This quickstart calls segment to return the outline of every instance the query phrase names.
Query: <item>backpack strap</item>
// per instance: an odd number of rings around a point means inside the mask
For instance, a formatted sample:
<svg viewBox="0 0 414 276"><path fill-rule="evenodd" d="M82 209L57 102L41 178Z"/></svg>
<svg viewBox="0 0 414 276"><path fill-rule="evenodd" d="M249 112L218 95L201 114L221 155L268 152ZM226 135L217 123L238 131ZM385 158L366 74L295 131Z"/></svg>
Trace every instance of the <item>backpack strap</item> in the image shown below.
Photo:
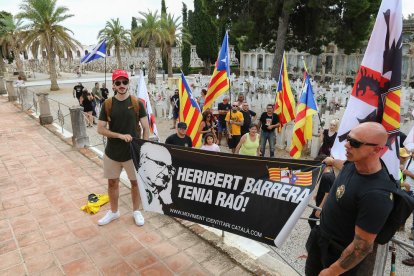
<svg viewBox="0 0 414 276"><path fill-rule="evenodd" d="M112 97L109 98L104 101L104 107L107 118L107 121L110 122L111 120L112 103L113 99Z"/></svg>
<svg viewBox="0 0 414 276"><path fill-rule="evenodd" d="M131 99L134 110L137 115L137 119L139 119L139 100L136 96L132 95L131 94Z"/></svg>

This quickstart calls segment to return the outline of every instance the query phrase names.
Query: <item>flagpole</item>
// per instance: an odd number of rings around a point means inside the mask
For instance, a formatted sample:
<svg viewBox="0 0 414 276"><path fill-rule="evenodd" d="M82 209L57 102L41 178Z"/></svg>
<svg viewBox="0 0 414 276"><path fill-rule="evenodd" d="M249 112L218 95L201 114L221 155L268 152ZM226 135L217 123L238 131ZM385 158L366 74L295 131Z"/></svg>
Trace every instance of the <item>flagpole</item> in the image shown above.
<svg viewBox="0 0 414 276"><path fill-rule="evenodd" d="M277 85L276 90L277 90L280 82L281 80L281 76L283 68L284 58L285 53L284 51L282 58L282 62L280 66L279 79L277 83ZM278 102L277 101L277 95L278 91L276 91L274 103Z"/></svg>
<svg viewBox="0 0 414 276"><path fill-rule="evenodd" d="M104 71L105 73L104 80L106 86L106 54L105 52L104 65Z"/></svg>

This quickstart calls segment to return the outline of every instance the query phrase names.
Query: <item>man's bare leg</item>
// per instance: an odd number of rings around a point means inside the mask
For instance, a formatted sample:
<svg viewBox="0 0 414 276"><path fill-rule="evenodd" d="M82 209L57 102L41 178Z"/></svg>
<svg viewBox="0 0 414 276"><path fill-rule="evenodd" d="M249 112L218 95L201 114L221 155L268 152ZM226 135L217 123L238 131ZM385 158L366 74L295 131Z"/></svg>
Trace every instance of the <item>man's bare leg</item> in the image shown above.
<svg viewBox="0 0 414 276"><path fill-rule="evenodd" d="M130 180L131 186L131 196L133 207L133 211L138 211L140 204L140 197L137 180Z"/></svg>
<svg viewBox="0 0 414 276"><path fill-rule="evenodd" d="M119 179L108 179L108 193L110 201L111 211L115 214L118 210L119 189Z"/></svg>

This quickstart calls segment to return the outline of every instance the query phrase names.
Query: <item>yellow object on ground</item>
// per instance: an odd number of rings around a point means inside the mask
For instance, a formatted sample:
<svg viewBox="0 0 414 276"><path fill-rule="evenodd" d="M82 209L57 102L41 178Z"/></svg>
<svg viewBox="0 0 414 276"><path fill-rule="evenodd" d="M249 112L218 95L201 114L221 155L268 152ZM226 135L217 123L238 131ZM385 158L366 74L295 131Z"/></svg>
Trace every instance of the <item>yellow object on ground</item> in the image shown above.
<svg viewBox="0 0 414 276"><path fill-rule="evenodd" d="M101 206L109 202L109 198L108 194L90 194L88 197L88 203L85 205L81 207L81 210L86 212L90 214L94 214L98 212L99 211Z"/></svg>

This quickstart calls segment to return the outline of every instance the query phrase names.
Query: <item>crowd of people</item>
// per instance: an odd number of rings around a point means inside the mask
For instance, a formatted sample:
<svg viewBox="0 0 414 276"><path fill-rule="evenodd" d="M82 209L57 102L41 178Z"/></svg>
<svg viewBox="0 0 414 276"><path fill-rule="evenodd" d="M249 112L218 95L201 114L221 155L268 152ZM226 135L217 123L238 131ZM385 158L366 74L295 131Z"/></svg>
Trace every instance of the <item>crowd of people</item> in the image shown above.
<svg viewBox="0 0 414 276"><path fill-rule="evenodd" d="M328 128L319 132L322 146L317 159L326 165L314 198L317 207L322 209L313 211L309 218L311 230L306 245L307 254L305 270L306 275L357 275L367 256L372 250L377 237L394 207L393 188L405 190L409 196L414 197L414 152L409 153L405 148L400 148L400 187L396 186L381 158L382 152L387 145L388 133L381 124L374 122L362 123L351 129L346 138L346 160L332 159L331 149L337 133L338 121L330 121ZM98 222L99 225L105 225L121 217L118 209L119 177L122 169L126 170L131 183L131 193L134 222L139 226L144 225L144 218L139 210L140 201L136 175L134 169L129 144L134 137L141 137L135 126L139 123L142 128L142 138L148 140L149 128L145 107L140 100L138 109L128 108L134 105L134 97L129 94L129 81L128 72L121 70L115 70L112 75L113 89L116 93L112 100L111 117L103 107L99 110L98 133L108 137L104 158L104 175L108 180L108 191L111 208ZM274 104L269 104L257 121L255 112L249 110L248 102L241 96L230 105L228 97L224 97L216 115L210 110L203 111L203 119L198 130L203 139L202 150L219 152L224 139L232 153L253 156L265 156L266 143L269 143L269 157L275 157L274 147L277 130L280 125L278 116L274 112ZM101 106L107 95L106 88L96 83L90 94L80 83L74 87L73 96L77 98L87 113L92 115L96 106ZM165 140L165 144L186 147L193 147L193 141L187 134L187 123L177 121L178 113L173 118L173 127L177 131ZM150 152L145 155L147 164L157 164L162 171L173 169L171 155L165 161ZM157 197L157 208L161 210L169 202L168 198ZM168 180L153 189L150 194L162 194ZM408 266L414 266L414 258L411 254L402 262ZM170 99L179 112L179 98L177 93ZM410 237L413 238L414 221ZM335 175L334 168L340 173ZM94 121L87 121L90 126ZM144 174L142 181L147 181Z"/></svg>
<svg viewBox="0 0 414 276"><path fill-rule="evenodd" d="M97 124L95 119L104 101L108 98L109 94L109 90L106 88L106 84L103 82L101 88L98 82L96 82L91 90L91 92L79 82L73 88L73 97L77 99L80 106L84 107L84 111L86 120L86 126L91 127Z"/></svg>

